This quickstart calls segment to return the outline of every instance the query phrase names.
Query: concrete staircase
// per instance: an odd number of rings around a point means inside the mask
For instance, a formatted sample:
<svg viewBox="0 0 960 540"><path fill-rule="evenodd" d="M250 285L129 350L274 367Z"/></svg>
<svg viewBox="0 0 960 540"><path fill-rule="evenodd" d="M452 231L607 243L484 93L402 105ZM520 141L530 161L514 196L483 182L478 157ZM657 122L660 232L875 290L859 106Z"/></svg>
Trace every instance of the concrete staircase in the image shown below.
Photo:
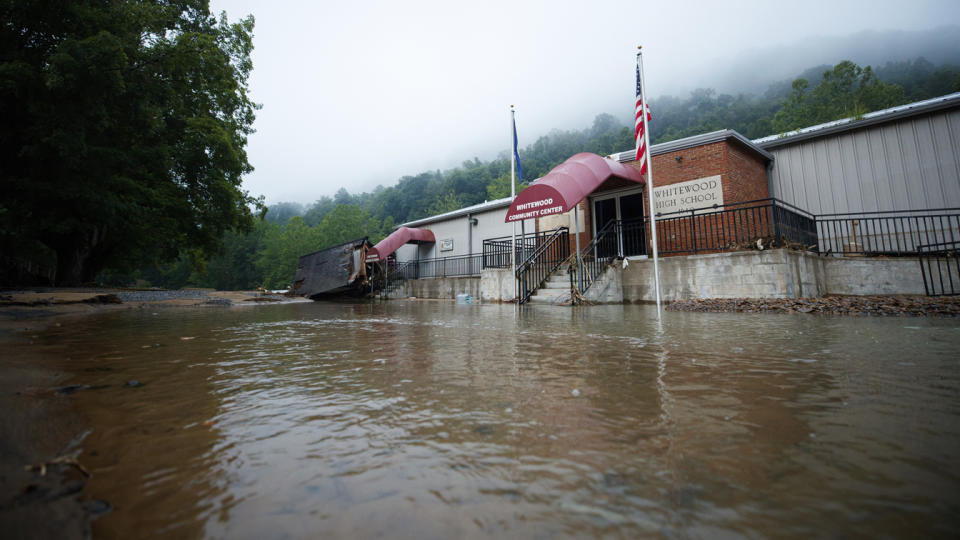
<svg viewBox="0 0 960 540"><path fill-rule="evenodd" d="M543 285L535 291L528 301L529 303L544 304L561 304L570 302L570 280L569 265L563 264L554 271Z"/></svg>

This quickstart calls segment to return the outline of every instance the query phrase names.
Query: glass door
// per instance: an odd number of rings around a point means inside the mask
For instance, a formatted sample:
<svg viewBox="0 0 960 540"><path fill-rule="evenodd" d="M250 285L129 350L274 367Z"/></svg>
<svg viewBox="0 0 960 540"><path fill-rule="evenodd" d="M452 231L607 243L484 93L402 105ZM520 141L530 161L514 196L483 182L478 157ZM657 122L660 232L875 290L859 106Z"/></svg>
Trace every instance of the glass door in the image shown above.
<svg viewBox="0 0 960 540"><path fill-rule="evenodd" d="M618 220L621 224L617 229L616 234L610 235L596 244L596 257L622 256L626 257L646 254L646 235L643 221L644 213L644 199L642 190L607 195L593 199L594 219L594 235L598 234L604 227L612 221Z"/></svg>
<svg viewBox="0 0 960 540"><path fill-rule="evenodd" d="M598 234L605 227L610 223L618 219L616 198L608 198L594 201L595 230L594 235ZM619 251L616 237L612 235L608 235L606 239L595 244L595 257L602 258L617 256Z"/></svg>
<svg viewBox="0 0 960 540"><path fill-rule="evenodd" d="M621 239L622 253L624 257L646 255L646 234L643 220L644 212L644 200L643 193L639 192L618 197L619 207L622 224L620 233Z"/></svg>

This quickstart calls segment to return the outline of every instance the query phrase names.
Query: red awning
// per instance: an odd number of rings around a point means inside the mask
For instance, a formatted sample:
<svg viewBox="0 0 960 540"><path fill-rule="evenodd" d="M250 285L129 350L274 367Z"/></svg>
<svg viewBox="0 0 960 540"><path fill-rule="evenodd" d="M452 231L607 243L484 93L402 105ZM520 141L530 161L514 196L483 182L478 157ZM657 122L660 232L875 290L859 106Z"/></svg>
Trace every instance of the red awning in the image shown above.
<svg viewBox="0 0 960 540"><path fill-rule="evenodd" d="M407 243L417 244L428 243L435 243L435 238L433 232L426 229L419 229L404 227L400 227L368 251L366 260L369 262L375 262L386 259L390 254L395 252L398 248Z"/></svg>
<svg viewBox="0 0 960 540"><path fill-rule="evenodd" d="M644 181L640 173L633 167L590 153L580 153L571 157L517 195L506 214L505 223L567 212L611 177L616 177L643 185Z"/></svg>

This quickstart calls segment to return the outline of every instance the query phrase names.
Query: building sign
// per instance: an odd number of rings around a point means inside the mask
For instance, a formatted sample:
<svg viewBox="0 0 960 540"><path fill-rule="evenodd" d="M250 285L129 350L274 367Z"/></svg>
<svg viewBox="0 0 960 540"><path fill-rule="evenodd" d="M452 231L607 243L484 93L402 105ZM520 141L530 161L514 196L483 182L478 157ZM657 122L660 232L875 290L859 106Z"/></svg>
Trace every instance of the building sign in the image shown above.
<svg viewBox="0 0 960 540"><path fill-rule="evenodd" d="M723 198L721 176L717 175L709 177L653 188L655 207L655 213L664 214L682 211L687 211L724 204Z"/></svg>
<svg viewBox="0 0 960 540"><path fill-rule="evenodd" d="M507 221L513 221L531 219L564 212L562 202L555 204L552 196L547 198L520 204L516 204L515 212L507 215Z"/></svg>
<svg viewBox="0 0 960 540"><path fill-rule="evenodd" d="M440 242L440 252L447 251L452 251L454 248L453 240L451 237L447 239L442 239Z"/></svg>

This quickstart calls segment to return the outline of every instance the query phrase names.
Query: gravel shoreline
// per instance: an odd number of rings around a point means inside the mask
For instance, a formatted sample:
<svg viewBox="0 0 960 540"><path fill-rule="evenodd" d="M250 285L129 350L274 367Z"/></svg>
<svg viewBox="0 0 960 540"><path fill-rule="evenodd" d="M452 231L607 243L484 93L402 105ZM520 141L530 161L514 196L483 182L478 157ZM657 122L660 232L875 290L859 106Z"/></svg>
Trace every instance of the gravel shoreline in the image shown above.
<svg viewBox="0 0 960 540"><path fill-rule="evenodd" d="M857 316L915 316L960 317L960 297L939 297L892 295L890 296L833 296L814 298L782 299L745 298L680 300L667 305L666 309L670 311L701 312L779 313L790 313Z"/></svg>
<svg viewBox="0 0 960 540"><path fill-rule="evenodd" d="M38 288L29 290L14 290L0 291L0 308L13 306L36 307L77 304L121 304L134 305L138 304L179 305L221 305L226 306L257 302L289 302L294 300L278 294L262 293L255 291L220 291L211 289L155 290L132 290L101 288L66 289L60 288Z"/></svg>

